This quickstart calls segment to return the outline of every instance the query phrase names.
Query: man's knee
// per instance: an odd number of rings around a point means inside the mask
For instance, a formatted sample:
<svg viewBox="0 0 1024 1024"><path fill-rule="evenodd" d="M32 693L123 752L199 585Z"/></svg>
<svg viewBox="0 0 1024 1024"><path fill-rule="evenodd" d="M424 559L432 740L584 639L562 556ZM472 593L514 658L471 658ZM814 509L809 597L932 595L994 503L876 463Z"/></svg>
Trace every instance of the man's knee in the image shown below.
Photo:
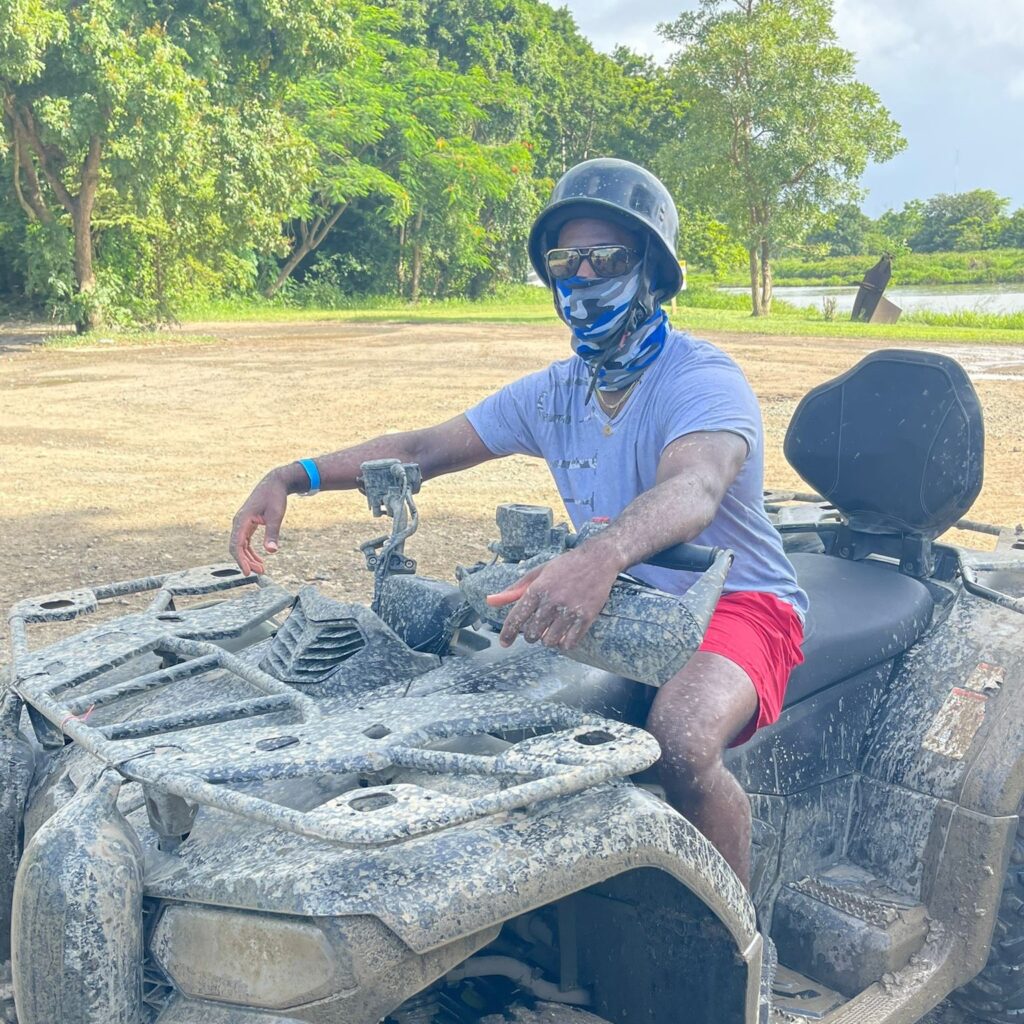
<svg viewBox="0 0 1024 1024"><path fill-rule="evenodd" d="M647 730L657 739L662 751L659 767L681 775L683 780L687 778L696 779L719 765L728 737L722 735L717 721L712 717L701 714L699 710L680 701L656 701L647 720Z"/></svg>
<svg viewBox="0 0 1024 1024"><path fill-rule="evenodd" d="M673 772L679 785L700 787L700 778L721 768L723 751L757 711L757 694L747 675L738 666L716 654L698 652L686 667L659 691L648 718L647 727L662 747L661 770Z"/></svg>

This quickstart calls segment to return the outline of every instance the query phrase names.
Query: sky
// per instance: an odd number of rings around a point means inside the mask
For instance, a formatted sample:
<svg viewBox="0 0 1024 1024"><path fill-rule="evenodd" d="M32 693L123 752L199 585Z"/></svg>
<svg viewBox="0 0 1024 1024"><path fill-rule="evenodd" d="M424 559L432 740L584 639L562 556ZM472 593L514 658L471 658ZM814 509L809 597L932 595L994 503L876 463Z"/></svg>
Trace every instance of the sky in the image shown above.
<svg viewBox="0 0 1024 1024"><path fill-rule="evenodd" d="M841 44L858 55L858 78L874 88L902 128L908 147L888 164L870 167L862 180L869 193L863 207L872 216L916 198L927 198L937 193L987 188L1011 199L1011 209L1024 205L1024 0L836 0L835 25ZM609 51L620 42L663 60L672 50L656 33L657 25L696 5L693 0L553 0L553 5L569 7L582 31L600 49Z"/></svg>

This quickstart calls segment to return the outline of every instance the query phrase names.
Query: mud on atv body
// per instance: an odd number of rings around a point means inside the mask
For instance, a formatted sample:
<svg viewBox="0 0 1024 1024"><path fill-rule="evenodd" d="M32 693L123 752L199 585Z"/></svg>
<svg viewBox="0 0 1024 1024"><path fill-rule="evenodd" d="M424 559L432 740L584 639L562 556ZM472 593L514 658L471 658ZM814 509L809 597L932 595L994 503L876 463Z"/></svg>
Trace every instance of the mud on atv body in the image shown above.
<svg viewBox="0 0 1024 1024"><path fill-rule="evenodd" d="M485 596L574 541L545 511L510 505L500 510L496 562L463 571L460 587L416 576L402 544L416 526L414 468L381 463L366 468L371 510L393 516L395 530L363 548L376 577L373 609L329 600L310 587L295 595L224 565L23 602L12 611L13 679L0 712L4 783L0 805L0 943L10 935L20 1024L187 1024L355 1024L478 1021L753 1023L768 1018L841 1022L913 1022L985 967L997 919L1004 937L1015 905L999 907L1024 789L1024 576L1019 536L1003 530L993 554L932 544L926 529L864 533L864 510L803 472L825 494L766 497L811 600L805 665L793 676L782 720L728 757L751 797L756 825L752 899L705 838L647 787L627 780L657 760L658 746L640 727L652 694L696 646L728 571L728 553L674 552L668 563L706 571L682 602L623 580L577 661L520 643L503 652ZM80 616L104 600L150 592L149 607L33 651L26 642L33 623ZM992 1019L1012 1019L1013 987L999 995L999 963L980 984ZM866 368L896 375L909 364L904 353ZM958 478L944 488L969 503L972 480ZM773 957L761 934L773 935L781 964L772 984Z"/></svg>

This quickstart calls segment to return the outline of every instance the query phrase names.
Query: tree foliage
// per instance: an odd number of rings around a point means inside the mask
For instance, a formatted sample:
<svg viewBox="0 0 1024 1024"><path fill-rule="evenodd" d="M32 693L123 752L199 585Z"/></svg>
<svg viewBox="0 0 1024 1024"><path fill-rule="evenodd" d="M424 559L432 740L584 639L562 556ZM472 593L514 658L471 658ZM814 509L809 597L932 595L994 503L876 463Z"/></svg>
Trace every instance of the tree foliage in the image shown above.
<svg viewBox="0 0 1024 1024"><path fill-rule="evenodd" d="M1024 248L1024 208L1008 216L1009 200L990 190L975 190L967 193L935 195L926 201L914 200L905 204L900 211L889 210L873 221L853 205L842 206L825 225L807 236L804 246L830 256L891 254L947 252L973 252L1003 248Z"/></svg>
<svg viewBox="0 0 1024 1024"><path fill-rule="evenodd" d="M964 193L935 195L925 204L919 229L909 241L915 251L927 252L944 251L971 251L997 247L1002 233L1009 201L990 190L976 190Z"/></svg>
<svg viewBox="0 0 1024 1024"><path fill-rule="evenodd" d="M1024 207L1016 210L1013 215L1005 219L999 238L999 248L1024 248Z"/></svg>
<svg viewBox="0 0 1024 1024"><path fill-rule="evenodd" d="M624 47L602 54L581 34L568 11L537 0L3 0L0 4L0 297L16 295L86 328L106 320L166 320L193 295L262 292L292 301L338 302L355 291L405 296L477 295L527 274L526 235L555 178L579 160L616 155L651 167L673 190L682 214L678 256L718 276L748 264L754 313L771 309L772 259L779 253L859 254L1024 245L1024 211L1009 217L1007 200L985 191L915 201L872 220L859 211L859 177L869 161L888 159L903 145L899 130L874 93L855 79L854 57L835 43L832 0L703 0L661 30L678 50L666 65Z"/></svg>
<svg viewBox="0 0 1024 1024"><path fill-rule="evenodd" d="M314 147L316 175L312 191L296 214L293 250L266 291L273 295L307 255L319 248L342 217L358 200L372 200L382 224L397 233L398 245L391 267L397 289L415 301L421 292L425 263L430 271L442 263L448 280L460 265L480 270L490 265L488 249L494 234L487 213L508 199L519 175L531 178L532 158L529 147L518 140L496 138L492 124L518 102L516 85L502 72L489 79L478 66L464 72L432 51L406 43L394 33L394 13L368 7L370 24L357 24L357 52L344 69L301 80L290 89L285 107Z"/></svg>
<svg viewBox="0 0 1024 1024"><path fill-rule="evenodd" d="M29 222L41 229L27 234L56 243L63 231L70 240L73 281L54 280L53 291L66 293L79 326L96 326L113 292L132 293L131 284L97 274L96 257L100 248L147 247L152 275L161 277L159 249L173 239L180 226L167 215L196 212L188 227L206 226L200 248L237 235L239 223L278 234L284 207L275 203L290 195L296 178L294 155L302 148L273 107L280 78L318 61L342 59L348 41L349 5L341 0L251 0L236 4L158 3L145 0L4 0L13 21L0 17L0 90L6 146L11 151L13 196ZM183 248L171 245L165 256L179 262Z"/></svg>
<svg viewBox="0 0 1024 1024"><path fill-rule="evenodd" d="M712 211L735 232L748 251L753 312L756 316L771 311L771 259L780 242L801 237L827 212L860 196L859 179L870 160L887 160L904 145L899 129L872 89L854 79L855 56L835 43L832 0L700 0L698 8L661 27L666 38L680 47L672 62L673 83L688 112L683 139L664 149L658 163L683 201Z"/></svg>

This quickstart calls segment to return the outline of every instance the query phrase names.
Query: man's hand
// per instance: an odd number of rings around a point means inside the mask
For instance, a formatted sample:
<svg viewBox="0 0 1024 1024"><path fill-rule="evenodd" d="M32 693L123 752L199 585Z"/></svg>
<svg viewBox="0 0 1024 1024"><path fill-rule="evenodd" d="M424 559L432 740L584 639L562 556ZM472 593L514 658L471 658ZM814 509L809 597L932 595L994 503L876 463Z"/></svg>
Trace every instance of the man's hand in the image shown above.
<svg viewBox="0 0 1024 1024"><path fill-rule="evenodd" d="M540 641L546 646L568 651L573 648L590 627L606 603L620 568L596 545L568 551L526 574L515 586L488 598L488 605L499 607L515 602L505 621L499 639L502 646L510 646L520 632L529 643Z"/></svg>
<svg viewBox="0 0 1024 1024"><path fill-rule="evenodd" d="M252 537L258 526L264 526L264 548L269 553L275 553L278 549L280 527L286 511L289 487L282 474L272 470L255 488L236 514L233 520L229 549L230 553L246 576L253 572L262 574L266 571L263 559L252 547Z"/></svg>

